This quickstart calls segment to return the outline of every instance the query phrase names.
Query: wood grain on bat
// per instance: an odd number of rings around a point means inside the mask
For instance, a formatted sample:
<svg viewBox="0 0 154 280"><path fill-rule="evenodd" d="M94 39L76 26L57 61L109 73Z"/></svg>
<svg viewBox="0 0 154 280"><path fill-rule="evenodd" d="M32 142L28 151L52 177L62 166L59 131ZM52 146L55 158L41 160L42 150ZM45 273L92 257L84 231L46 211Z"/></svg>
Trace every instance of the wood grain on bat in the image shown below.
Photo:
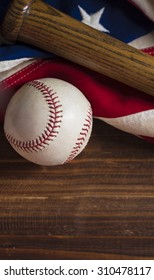
<svg viewBox="0 0 154 280"><path fill-rule="evenodd" d="M154 59L150 56L108 35L94 29L66 15L40 0L13 0L3 22L3 34L7 39L15 41L18 40L35 46L65 58L121 82L151 95L154 95Z"/></svg>

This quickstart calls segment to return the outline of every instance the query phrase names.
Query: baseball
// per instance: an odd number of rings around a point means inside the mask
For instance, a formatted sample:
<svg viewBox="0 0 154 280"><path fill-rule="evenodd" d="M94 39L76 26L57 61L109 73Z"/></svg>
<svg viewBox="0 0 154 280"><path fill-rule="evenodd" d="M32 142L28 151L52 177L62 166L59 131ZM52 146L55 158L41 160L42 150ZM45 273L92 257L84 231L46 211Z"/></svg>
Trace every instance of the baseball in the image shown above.
<svg viewBox="0 0 154 280"><path fill-rule="evenodd" d="M89 102L79 89L72 85L62 80L51 78L44 78L46 79L35 80L24 84L15 94L9 102L5 115L4 124L4 131L7 139L14 149L24 158L34 163L47 166L52 165L58 165L70 162L72 160L84 149L87 144L91 134L92 128L92 110Z"/></svg>

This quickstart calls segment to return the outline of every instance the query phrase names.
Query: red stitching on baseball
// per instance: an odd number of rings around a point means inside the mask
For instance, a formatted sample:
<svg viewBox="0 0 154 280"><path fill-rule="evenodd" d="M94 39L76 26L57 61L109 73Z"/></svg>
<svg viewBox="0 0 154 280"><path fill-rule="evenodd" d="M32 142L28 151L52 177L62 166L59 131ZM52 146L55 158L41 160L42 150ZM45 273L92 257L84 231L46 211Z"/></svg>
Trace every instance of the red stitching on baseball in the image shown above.
<svg viewBox="0 0 154 280"><path fill-rule="evenodd" d="M64 164L69 162L76 156L84 142L86 138L90 128L91 128L92 122L92 111L90 106L89 106L86 118L85 119L85 123L83 125L82 129L80 133L80 135L77 139L76 143L67 159L64 163Z"/></svg>
<svg viewBox="0 0 154 280"><path fill-rule="evenodd" d="M148 47L141 50L144 51L144 52L150 54L148 55L153 55L154 53L154 47Z"/></svg>
<svg viewBox="0 0 154 280"><path fill-rule="evenodd" d="M55 92L47 86L42 82L38 81L33 81L28 84L28 86L32 86L40 91L41 91L42 94L49 107L49 120L46 127L39 137L30 141L23 141L17 140L6 132L5 133L8 140L16 149L21 150L25 152L31 152L35 151L36 152L43 149L47 145L49 145L49 142L54 140L54 139L57 135L59 132L60 124L62 120L62 105L61 105L56 92Z"/></svg>

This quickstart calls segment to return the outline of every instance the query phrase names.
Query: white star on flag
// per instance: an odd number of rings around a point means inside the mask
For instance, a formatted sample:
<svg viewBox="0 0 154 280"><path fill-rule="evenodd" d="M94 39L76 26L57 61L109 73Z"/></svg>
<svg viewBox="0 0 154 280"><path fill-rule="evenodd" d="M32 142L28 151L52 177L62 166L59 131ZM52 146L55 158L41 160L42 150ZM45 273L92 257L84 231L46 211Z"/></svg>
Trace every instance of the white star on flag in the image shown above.
<svg viewBox="0 0 154 280"><path fill-rule="evenodd" d="M93 14L89 15L84 9L79 6L77 7L79 8L82 18L82 22L98 30L104 32L109 32L107 33L111 32L105 28L100 22L100 20L103 14L105 9L104 7L97 12Z"/></svg>

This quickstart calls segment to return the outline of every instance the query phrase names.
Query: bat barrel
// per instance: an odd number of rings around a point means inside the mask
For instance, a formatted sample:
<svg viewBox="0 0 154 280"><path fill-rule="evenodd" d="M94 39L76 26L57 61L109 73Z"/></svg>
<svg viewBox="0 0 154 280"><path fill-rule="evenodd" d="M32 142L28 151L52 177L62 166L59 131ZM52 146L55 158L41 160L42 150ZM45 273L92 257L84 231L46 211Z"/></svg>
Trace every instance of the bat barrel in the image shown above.
<svg viewBox="0 0 154 280"><path fill-rule="evenodd" d="M3 36L7 39L15 42L16 40L30 44L50 52L93 70L144 92L154 96L154 58L112 37L86 25L66 15L40 0L13 0L5 16L2 27Z"/></svg>

